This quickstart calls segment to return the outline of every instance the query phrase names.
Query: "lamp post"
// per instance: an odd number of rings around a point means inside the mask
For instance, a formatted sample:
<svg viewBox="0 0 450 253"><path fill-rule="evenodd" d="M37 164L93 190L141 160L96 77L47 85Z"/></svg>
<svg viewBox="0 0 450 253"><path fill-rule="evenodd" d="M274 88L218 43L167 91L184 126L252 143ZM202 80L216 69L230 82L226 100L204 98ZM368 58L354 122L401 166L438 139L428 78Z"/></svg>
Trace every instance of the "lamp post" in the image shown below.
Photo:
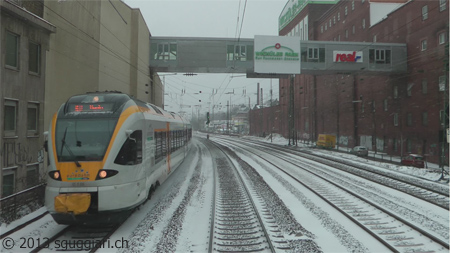
<svg viewBox="0 0 450 253"><path fill-rule="evenodd" d="M227 101L227 108L228 106L227 115L227 132L229 136L230 134L230 126L231 110L231 94L234 94L234 90L233 92L228 92L224 94L229 94L230 96L229 101Z"/></svg>

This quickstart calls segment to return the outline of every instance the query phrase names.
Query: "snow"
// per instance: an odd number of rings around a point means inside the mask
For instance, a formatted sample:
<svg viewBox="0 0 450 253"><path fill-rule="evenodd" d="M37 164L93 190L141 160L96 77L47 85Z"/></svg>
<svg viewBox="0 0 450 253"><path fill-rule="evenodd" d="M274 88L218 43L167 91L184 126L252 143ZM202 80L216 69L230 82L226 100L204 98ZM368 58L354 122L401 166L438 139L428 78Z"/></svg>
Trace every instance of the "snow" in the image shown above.
<svg viewBox="0 0 450 253"><path fill-rule="evenodd" d="M142 205L110 238L110 242L123 241L123 248L101 248L98 252L206 252L208 248L211 217L213 180L213 159L207 147L194 139L192 149L189 156L155 192L151 200ZM364 231L308 190L300 186L290 178L275 172L265 163L256 162L249 153L237 153L240 158L253 167L264 179L290 211L296 222L300 224L323 252L388 252L387 248L374 240ZM300 144L296 149L307 149L311 152L331 156L362 163L373 168L415 177L424 178L431 181L437 181L441 175L438 164L428 164L429 169L423 169L401 166L390 162L385 163L355 156L347 153L309 148L312 145ZM366 186L367 190L379 195L385 194L388 199L398 199L399 204L429 214L430 218L441 222L448 227L449 218L448 211L422 203L402 203L402 199L406 198L403 194L368 183ZM20 238L32 238L37 239L50 236L64 227L55 223L48 215L24 229L9 236L15 240L16 244L20 243ZM8 225L2 224L0 228L2 234L16 226L46 211L42 208ZM273 136L273 138L241 137L256 140L269 142L286 147L288 141L280 136ZM284 237L288 240L297 240L307 237L293 233L285 233ZM26 252L30 250L20 250L16 247L9 251L0 245L0 252ZM448 187L448 182L442 180L438 182L444 187ZM399 162L399 158L393 157L388 160ZM210 140L214 140L214 136L210 136Z"/></svg>

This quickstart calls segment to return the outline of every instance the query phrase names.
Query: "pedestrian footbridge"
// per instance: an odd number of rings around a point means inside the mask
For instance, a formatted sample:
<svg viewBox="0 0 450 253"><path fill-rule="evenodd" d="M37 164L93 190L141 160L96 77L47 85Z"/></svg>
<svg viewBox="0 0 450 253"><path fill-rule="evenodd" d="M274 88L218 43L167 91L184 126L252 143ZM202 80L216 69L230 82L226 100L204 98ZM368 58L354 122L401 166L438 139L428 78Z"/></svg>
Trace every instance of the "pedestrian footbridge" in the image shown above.
<svg viewBox="0 0 450 253"><path fill-rule="evenodd" d="M204 73L245 73L250 78L272 78L281 77L290 74L329 74L344 73L373 74L382 74L403 73L407 71L407 44L387 43L321 41L300 41L298 37L278 36L257 36L253 39L186 37L150 37L150 68L157 72Z"/></svg>

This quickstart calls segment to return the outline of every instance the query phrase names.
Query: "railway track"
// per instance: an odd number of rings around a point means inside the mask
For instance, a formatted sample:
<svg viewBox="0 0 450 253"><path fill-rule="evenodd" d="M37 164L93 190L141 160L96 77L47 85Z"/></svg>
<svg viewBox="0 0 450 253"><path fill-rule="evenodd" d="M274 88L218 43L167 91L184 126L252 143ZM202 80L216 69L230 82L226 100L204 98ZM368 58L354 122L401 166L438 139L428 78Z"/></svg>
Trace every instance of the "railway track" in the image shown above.
<svg viewBox="0 0 450 253"><path fill-rule="evenodd" d="M213 217L210 224L210 239L208 252L242 252L269 251L273 252L283 250L288 250L290 247L278 228L271 215L264 207L262 201L254 201L256 193L249 190L239 172L225 153L216 151L214 154L215 174L213 207L211 217Z"/></svg>
<svg viewBox="0 0 450 253"><path fill-rule="evenodd" d="M443 187L433 182L428 182L424 180L417 180L417 178L407 177L400 177L397 175L384 170L383 174L369 166L361 166L346 160L329 157L324 158L318 155L282 147L259 142L245 140L247 142L237 141L247 146L249 142L254 144L277 152L281 149L285 152L305 158L352 174L383 185L402 192L442 208L449 210L450 201L448 188ZM219 138L219 139L230 142L230 140L226 138Z"/></svg>
<svg viewBox="0 0 450 253"><path fill-rule="evenodd" d="M331 179L319 174L315 171L300 165L278 155L270 154L300 169L296 171L295 176L289 171L277 165L273 162L273 158L269 159L251 151L247 150L249 152L275 167L314 193L371 235L393 252L437 252L448 251L449 243L429 233L423 229L406 220L392 212L360 195L348 190L335 182ZM227 142L228 146L233 143Z"/></svg>

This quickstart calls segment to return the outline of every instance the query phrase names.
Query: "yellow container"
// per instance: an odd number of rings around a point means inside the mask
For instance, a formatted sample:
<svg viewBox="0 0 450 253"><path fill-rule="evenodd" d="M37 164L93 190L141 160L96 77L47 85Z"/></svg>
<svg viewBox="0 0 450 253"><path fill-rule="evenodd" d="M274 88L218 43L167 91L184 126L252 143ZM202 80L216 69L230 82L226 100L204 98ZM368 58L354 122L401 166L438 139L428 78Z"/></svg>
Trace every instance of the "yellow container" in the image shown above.
<svg viewBox="0 0 450 253"><path fill-rule="evenodd" d="M336 136L332 135L323 134L319 134L317 144L318 147L325 148L335 148L336 144Z"/></svg>

